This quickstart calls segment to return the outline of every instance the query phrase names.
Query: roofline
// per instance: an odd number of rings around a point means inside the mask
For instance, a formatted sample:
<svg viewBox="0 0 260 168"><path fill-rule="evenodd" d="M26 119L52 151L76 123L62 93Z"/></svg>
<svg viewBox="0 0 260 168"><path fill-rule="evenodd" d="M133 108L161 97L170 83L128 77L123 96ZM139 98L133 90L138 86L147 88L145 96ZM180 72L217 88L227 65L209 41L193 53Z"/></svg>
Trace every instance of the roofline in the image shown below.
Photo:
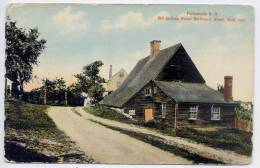
<svg viewBox="0 0 260 168"><path fill-rule="evenodd" d="M197 68L195 64L188 53L187 52L186 50L180 42L181 46L179 47L182 47L184 51L190 60L194 68L197 72L205 84L207 82L205 80ZM178 49L179 49L179 48L178 47Z"/></svg>
<svg viewBox="0 0 260 168"><path fill-rule="evenodd" d="M154 76L157 76L153 79L151 80L155 80L161 72L163 69L169 62L177 52L180 48L181 46L182 48L182 44L180 43L178 43L176 44L163 49L164 50L165 50L174 46L176 46L176 50L166 63L162 66L161 67L159 72L158 70L158 73Z"/></svg>
<svg viewBox="0 0 260 168"><path fill-rule="evenodd" d="M224 105L228 105L239 106L239 104L232 102L221 102L223 103L219 102L178 102L181 103L194 104L194 103L199 104L211 104Z"/></svg>
<svg viewBox="0 0 260 168"><path fill-rule="evenodd" d="M177 103L191 103L206 104L218 104L233 105L237 105L238 107L239 103L233 102L235 101L231 102L203 102L205 101L197 102L191 102L177 101L171 96L165 92L164 92L160 86L156 84L156 80L152 80L152 81L155 85L159 87L162 92L173 100ZM205 83L204 86L205 84L208 88L209 86L208 87Z"/></svg>

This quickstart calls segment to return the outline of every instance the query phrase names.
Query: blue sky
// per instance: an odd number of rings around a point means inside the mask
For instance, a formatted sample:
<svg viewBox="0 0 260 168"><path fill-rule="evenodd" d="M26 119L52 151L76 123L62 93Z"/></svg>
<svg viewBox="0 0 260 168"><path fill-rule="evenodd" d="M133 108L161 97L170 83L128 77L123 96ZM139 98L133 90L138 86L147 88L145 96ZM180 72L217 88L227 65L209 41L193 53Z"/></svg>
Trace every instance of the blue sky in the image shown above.
<svg viewBox="0 0 260 168"><path fill-rule="evenodd" d="M235 99L251 101L253 94L253 61L254 49L253 36L254 20L253 9L248 6L226 6L204 5L100 5L66 4L13 4L8 6L7 13L19 26L27 28L37 27L42 37L47 40L46 49L40 57L40 63L38 67L35 67L34 72L39 78L32 81L25 87L29 89L40 86L40 78L52 78L63 76L69 85L74 81L73 74L80 73L83 66L88 64L96 60L101 60L105 63L101 70L101 75L107 78L109 65L113 65L113 72L116 73L119 69L123 68L129 73L138 60L148 55L150 51L148 43L152 40L157 39L162 41L161 47L162 49L175 44L181 42L186 50L189 54L209 86L216 88L217 84L222 84L225 75L232 75L234 78L234 88L233 95ZM245 20L242 22L224 22L158 20L157 16L163 16L186 17L188 12L192 13L205 12L217 13L218 18L226 17L224 18L233 17Z"/></svg>

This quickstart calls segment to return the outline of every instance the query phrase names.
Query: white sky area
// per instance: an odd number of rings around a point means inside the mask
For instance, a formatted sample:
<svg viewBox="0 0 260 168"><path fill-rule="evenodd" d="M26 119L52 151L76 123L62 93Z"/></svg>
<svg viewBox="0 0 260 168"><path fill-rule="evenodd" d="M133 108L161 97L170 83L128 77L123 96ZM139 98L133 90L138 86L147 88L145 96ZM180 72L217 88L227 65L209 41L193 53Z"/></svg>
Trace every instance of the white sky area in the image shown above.
<svg viewBox="0 0 260 168"><path fill-rule="evenodd" d="M253 86L254 36L253 32L254 24L254 19L253 10L250 6L198 5L91 5L69 4L13 4L8 6L7 13L13 21L17 21L18 26L26 28L32 28L37 27L42 37L47 40L46 48L39 59L40 62L38 66L34 68L34 73L37 77L26 85L26 90L41 86L41 79L48 78L53 79L57 77L64 77L68 85L75 81L73 75L81 72L83 66L91 63L96 60L102 60L104 65L101 69L101 75L107 79L109 71L109 65L113 65L113 74L123 68L129 73L135 65L139 59L143 58L148 55L150 51L149 42L155 40L162 40L161 49L168 47L177 43L181 42L209 86L216 89L218 84L223 84L225 75L233 75L233 95L235 100L252 101L253 95ZM194 13L213 13L219 18L230 18L243 19L243 22L191 21L157 20L158 16L169 17L183 17L187 16L187 12Z"/></svg>

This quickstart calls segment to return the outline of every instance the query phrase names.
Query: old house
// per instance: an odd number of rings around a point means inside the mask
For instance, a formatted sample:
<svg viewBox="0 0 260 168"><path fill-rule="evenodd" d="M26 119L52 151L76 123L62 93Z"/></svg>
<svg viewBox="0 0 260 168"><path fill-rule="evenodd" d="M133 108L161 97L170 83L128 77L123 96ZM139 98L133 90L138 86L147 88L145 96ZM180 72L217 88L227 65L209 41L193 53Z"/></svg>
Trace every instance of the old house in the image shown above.
<svg viewBox="0 0 260 168"><path fill-rule="evenodd" d="M128 74L127 73L122 67L118 72L113 75L112 74L112 65L110 65L109 74L109 80L107 81L105 89L107 90L105 91L109 93L108 94L114 91L119 88L126 78Z"/></svg>
<svg viewBox="0 0 260 168"><path fill-rule="evenodd" d="M180 43L170 47L160 50L160 45L161 41L155 40L150 43L151 49L151 54L139 61L123 83L120 88L114 91L101 102L102 105L121 109L126 113L132 115L133 118L147 121L156 120L166 122L175 126L213 124L221 124L229 126L234 126L235 109L237 105L233 100L232 95L232 76L226 76L224 86L224 95L221 93L207 86L205 81L188 54Z"/></svg>

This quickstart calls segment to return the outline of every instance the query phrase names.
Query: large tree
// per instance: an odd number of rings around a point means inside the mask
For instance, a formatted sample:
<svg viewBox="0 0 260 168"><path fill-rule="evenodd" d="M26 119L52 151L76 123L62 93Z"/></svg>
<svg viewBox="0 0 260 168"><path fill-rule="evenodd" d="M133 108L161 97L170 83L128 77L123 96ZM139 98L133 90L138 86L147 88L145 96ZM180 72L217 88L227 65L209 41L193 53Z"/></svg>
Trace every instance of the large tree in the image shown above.
<svg viewBox="0 0 260 168"><path fill-rule="evenodd" d="M5 64L6 68L6 72L5 76L12 81L18 86L21 93L23 92L24 84L28 82L32 78L32 74L33 66L38 64L38 59L40 55L45 47L46 41L45 39L40 39L39 37L40 35L37 28L27 30L22 28L17 27L16 22L12 21L8 18L6 22L6 29L5 33L6 41L6 59Z"/></svg>
<svg viewBox="0 0 260 168"><path fill-rule="evenodd" d="M83 67L83 72L79 74L75 75L75 76L77 80L77 87L80 88L81 91L87 93L90 97L92 101L93 104L97 104L99 101L103 99L103 94L105 90L102 85L105 81L105 79L100 76L99 71L100 73L100 68L103 64L103 62L101 61L96 61L92 63Z"/></svg>

